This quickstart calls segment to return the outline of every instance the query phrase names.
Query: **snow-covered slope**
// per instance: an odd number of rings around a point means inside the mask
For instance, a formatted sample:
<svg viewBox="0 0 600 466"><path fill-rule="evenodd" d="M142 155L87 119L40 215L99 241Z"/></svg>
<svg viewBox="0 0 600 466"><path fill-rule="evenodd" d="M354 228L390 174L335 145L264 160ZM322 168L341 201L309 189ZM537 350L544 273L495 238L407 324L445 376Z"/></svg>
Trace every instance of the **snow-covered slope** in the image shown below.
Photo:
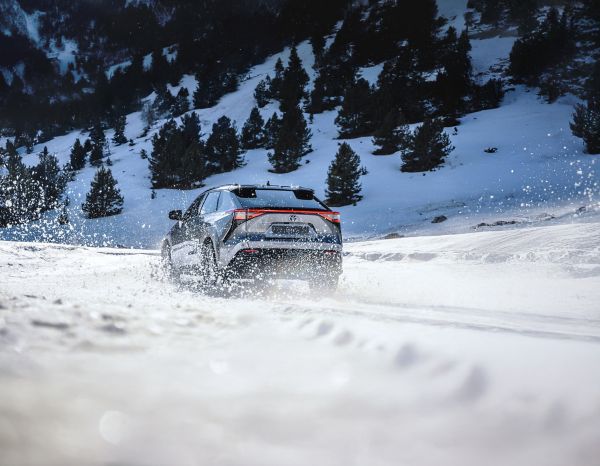
<svg viewBox="0 0 600 466"><path fill-rule="evenodd" d="M348 141L370 173L362 178L364 199L357 205L341 208L345 232L348 237L370 237L390 233L440 232L463 231L483 222L508 221L529 222L569 213L573 214L582 207L596 208L599 200L600 176L597 169L598 156L583 155L581 141L571 135L569 124L576 98L567 96L550 105L538 99L534 91L520 86L509 91L501 107L465 116L456 130L448 129L455 150L441 169L432 173L418 174L400 173L400 156L374 156L371 138L361 138ZM151 199L148 162L138 157L141 150L151 151L151 137L164 121L158 122L148 137L139 139L143 126L138 112L127 117L126 137L134 139L135 146L111 147L112 170L125 197L124 214L112 218L89 221L82 219L80 208L94 172L91 167L85 168L69 186L71 224L65 227L57 225L52 219L57 214L48 214L44 221L0 231L0 239L60 241L89 244L155 247L170 224L167 215L168 210L185 208L200 191L158 191L155 199ZM250 183L265 182L311 186L323 197L327 170L340 144L334 122L336 111L316 115L311 126L313 152L305 157L306 164L292 174L272 175L265 150L254 150L245 154L247 166L233 172L213 176L206 180L207 186L229 183ZM258 82L272 72L277 58L287 59L287 50L250 70L238 91L224 96L214 108L198 110L205 134L210 132L213 123L223 115L229 116L241 128L254 105L253 92ZM473 40L473 58L476 76L494 74L489 68L506 59L514 38L497 37ZM76 132L55 139L46 144L65 164L75 138L87 136ZM440 11L457 22L465 2L449 0L440 3ZM309 44L305 42L299 45L299 53L312 80L314 58ZM361 73L373 82L382 66L374 66ZM185 76L181 83L193 93L196 83L192 76ZM263 118L268 119L278 107L275 102L262 109ZM450 219L444 224L431 225L431 219L443 215ZM495 155L483 152L487 147L497 147ZM26 156L27 163L36 163L37 155ZM177 93L178 85L170 90Z"/></svg>
<svg viewBox="0 0 600 466"><path fill-rule="evenodd" d="M0 450L1 464L92 464L261 465L431 465L594 466L600 454L600 307L600 225L597 218L589 223L470 234L400 239L349 244L340 292L326 297L313 296L304 285L284 283L270 289L268 296L255 296L242 289L208 297L187 286L178 287L160 280L157 251L131 251L40 244L0 242Z"/></svg>

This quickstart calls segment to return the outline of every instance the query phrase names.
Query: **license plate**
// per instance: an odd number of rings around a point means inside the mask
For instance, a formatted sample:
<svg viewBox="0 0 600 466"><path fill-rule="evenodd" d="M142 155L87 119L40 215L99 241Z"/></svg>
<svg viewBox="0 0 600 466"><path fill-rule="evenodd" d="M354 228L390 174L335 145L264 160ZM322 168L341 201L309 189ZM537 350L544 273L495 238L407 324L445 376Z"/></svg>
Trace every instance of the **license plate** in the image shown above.
<svg viewBox="0 0 600 466"><path fill-rule="evenodd" d="M274 235L289 236L300 236L309 234L309 226L293 225L275 225L271 227L271 230Z"/></svg>

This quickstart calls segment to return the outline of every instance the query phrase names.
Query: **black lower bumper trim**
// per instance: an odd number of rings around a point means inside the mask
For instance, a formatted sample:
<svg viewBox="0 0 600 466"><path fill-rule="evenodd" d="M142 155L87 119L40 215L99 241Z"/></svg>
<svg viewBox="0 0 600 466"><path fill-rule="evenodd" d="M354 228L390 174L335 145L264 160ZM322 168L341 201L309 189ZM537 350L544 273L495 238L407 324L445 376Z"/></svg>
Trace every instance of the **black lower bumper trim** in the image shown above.
<svg viewBox="0 0 600 466"><path fill-rule="evenodd" d="M306 280L325 275L340 275L342 271L342 260L341 253L337 251L291 249L246 249L238 252L227 268L227 274L232 278L246 279L251 278L265 279L274 278L302 279Z"/></svg>

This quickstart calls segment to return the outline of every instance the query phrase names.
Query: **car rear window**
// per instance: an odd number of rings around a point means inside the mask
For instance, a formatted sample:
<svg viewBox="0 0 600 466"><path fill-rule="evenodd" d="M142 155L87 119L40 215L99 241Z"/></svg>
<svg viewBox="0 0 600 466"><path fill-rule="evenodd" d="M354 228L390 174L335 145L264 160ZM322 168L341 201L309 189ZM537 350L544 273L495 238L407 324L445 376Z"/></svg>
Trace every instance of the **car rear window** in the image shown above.
<svg viewBox="0 0 600 466"><path fill-rule="evenodd" d="M288 190L268 189L240 188L232 192L234 192L243 208L276 209L297 209L320 210L326 210L326 207L314 197L312 191L304 190Z"/></svg>

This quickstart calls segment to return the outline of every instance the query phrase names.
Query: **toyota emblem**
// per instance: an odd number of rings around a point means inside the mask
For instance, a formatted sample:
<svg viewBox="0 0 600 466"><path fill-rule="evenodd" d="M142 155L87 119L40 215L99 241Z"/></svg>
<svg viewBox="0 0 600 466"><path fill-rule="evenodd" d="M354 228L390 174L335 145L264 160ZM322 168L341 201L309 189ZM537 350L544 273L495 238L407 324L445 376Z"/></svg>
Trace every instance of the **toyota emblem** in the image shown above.
<svg viewBox="0 0 600 466"><path fill-rule="evenodd" d="M294 222L298 221L298 219L297 215L290 215L289 220L291 221L289 222Z"/></svg>

